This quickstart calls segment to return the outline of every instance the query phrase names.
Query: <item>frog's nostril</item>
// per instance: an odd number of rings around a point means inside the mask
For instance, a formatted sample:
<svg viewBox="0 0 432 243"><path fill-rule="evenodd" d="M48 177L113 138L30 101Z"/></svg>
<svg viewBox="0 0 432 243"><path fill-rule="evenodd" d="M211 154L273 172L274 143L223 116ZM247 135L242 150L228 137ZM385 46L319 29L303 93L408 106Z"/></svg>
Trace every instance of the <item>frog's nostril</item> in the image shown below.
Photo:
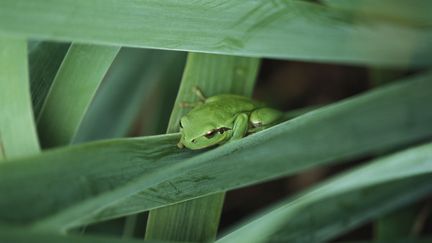
<svg viewBox="0 0 432 243"><path fill-rule="evenodd" d="M191 142L194 143L196 142L195 139L192 139Z"/></svg>

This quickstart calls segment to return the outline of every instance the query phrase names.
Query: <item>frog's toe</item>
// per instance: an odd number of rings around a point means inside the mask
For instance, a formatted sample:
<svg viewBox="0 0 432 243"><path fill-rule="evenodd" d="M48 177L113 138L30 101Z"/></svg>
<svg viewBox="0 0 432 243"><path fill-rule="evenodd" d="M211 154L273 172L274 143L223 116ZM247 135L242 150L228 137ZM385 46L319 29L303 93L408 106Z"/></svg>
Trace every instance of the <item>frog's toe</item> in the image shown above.
<svg viewBox="0 0 432 243"><path fill-rule="evenodd" d="M177 142L177 147L181 149L185 148L184 147L184 146L180 141L178 144Z"/></svg>
<svg viewBox="0 0 432 243"><path fill-rule="evenodd" d="M260 121L256 121L252 120L251 123L253 128L256 128L264 126L262 125L264 124Z"/></svg>

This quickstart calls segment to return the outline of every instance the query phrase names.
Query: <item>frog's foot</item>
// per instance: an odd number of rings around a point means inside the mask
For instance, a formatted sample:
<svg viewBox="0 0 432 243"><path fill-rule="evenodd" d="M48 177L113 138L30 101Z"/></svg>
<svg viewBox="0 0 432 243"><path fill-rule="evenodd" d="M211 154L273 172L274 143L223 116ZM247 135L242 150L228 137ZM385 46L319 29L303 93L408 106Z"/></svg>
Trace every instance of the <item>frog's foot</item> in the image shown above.
<svg viewBox="0 0 432 243"><path fill-rule="evenodd" d="M277 110L270 108L264 107L266 108L260 108L256 110L253 111L250 115L249 119L250 123L250 127L248 131L248 133L254 133L263 130L276 124L282 119L283 115L283 113Z"/></svg>
<svg viewBox="0 0 432 243"><path fill-rule="evenodd" d="M181 142L181 141L177 143L177 147L181 149L183 149L185 147Z"/></svg>
<svg viewBox="0 0 432 243"><path fill-rule="evenodd" d="M194 86L192 89L192 90L199 99L202 103L203 102L207 99L200 88L198 86Z"/></svg>
<svg viewBox="0 0 432 243"><path fill-rule="evenodd" d="M195 102L180 102L179 104L181 108L193 108L204 103L205 102L199 101Z"/></svg>
<svg viewBox="0 0 432 243"><path fill-rule="evenodd" d="M198 98L199 100L195 102L180 102L180 104L179 104L181 108L193 108L204 103L205 103L206 98L199 87L198 86L194 86L192 89L192 90Z"/></svg>

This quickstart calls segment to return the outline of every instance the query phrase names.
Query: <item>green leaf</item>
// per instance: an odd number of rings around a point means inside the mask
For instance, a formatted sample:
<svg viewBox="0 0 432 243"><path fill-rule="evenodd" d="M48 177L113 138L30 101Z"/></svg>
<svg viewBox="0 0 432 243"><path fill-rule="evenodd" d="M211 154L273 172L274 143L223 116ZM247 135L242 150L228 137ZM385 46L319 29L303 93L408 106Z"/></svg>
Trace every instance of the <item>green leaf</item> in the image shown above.
<svg viewBox="0 0 432 243"><path fill-rule="evenodd" d="M174 162L190 157L193 153L188 151L181 151L174 145L179 139L178 134L148 137L137 139L132 138L117 140L111 140L74 146L70 146L58 149L25 159L18 160L15 166L11 163L4 163L0 170L1 192L4 196L0 197L1 221L13 223L28 222L45 216L54 214L78 203L85 203L85 199L91 199L125 185L144 174L157 173L166 165L170 165ZM121 197L114 195L102 204L115 202ZM10 191L13 187L25 184L26 187L15 191ZM40 198L32 202L32 207L28 207L29 198ZM18 207L22 212L15 211ZM97 205L102 202L97 199ZM118 192L122 194L127 191ZM73 217L78 215L69 215Z"/></svg>
<svg viewBox="0 0 432 243"><path fill-rule="evenodd" d="M321 242L329 240L348 232L359 226L376 219L392 211L397 210L424 198L432 192L431 182L431 174L426 174L428 175L405 179L356 190L348 192L331 199L324 199L306 206L308 209L296 209L304 213L298 221L288 226L284 229L271 236L271 241L275 241L290 242L294 240L298 242ZM321 210L325 208L326 212L319 213L318 208ZM401 237L397 239L406 238L407 237Z"/></svg>
<svg viewBox="0 0 432 243"><path fill-rule="evenodd" d="M184 54L179 52L163 51L129 48L122 48L111 67L101 86L98 90L92 103L88 110L73 142L75 143L100 139L123 137L127 135L131 128L140 111L141 107L145 101L153 106L155 102L151 102L152 94L157 86L158 82L162 81L168 74L176 78L180 79L181 71L180 69L184 60ZM157 108L149 117L156 116ZM165 99L168 97L160 97Z"/></svg>
<svg viewBox="0 0 432 243"><path fill-rule="evenodd" d="M430 105L432 101L432 73L426 73L337 103L311 112L235 142L211 150L189 159L185 159L198 153L176 149L175 145L179 139L178 135L168 135L131 139L123 139L86 144L58 149L11 163L0 164L0 196L0 219L4 221L29 223L38 221L38 227L54 229L66 228L161 207L202 196L242 187L295 173L316 166L323 165L397 148L417 141L432 138ZM32 208L28 208L28 202L32 202Z"/></svg>
<svg viewBox="0 0 432 243"><path fill-rule="evenodd" d="M88 236L64 235L34 231L30 231L25 228L12 227L4 226L0 226L0 242L15 243L47 243L51 242L60 243L170 243L165 241L150 241L148 240L144 241L140 239L133 240L131 239L120 239L107 237L95 236Z"/></svg>
<svg viewBox="0 0 432 243"><path fill-rule="evenodd" d="M350 99L328 107L322 108L273 128L274 133L266 139L239 145L229 150L220 150L221 154L213 154L201 159L212 164L207 167L203 167L195 173L191 172L186 176L165 183L157 188L126 199L118 205L107 208L98 215L102 218L142 211L144 205L154 205L149 208L158 207L149 196L154 194L155 200L163 199L168 203L178 201L183 195L185 200L209 192L205 182L209 183L218 191L228 190L264 181L284 175L296 173L314 166L332 163L336 161L360 156L376 151L382 152L398 143L405 144L413 138L415 126L424 126L421 130L416 132L420 137L431 138L429 123L432 117L424 112L431 101L431 94L421 94L421 90L431 88L432 72L425 75L412 78L406 83L401 83L386 87L362 96ZM258 138L262 133L251 136L246 139ZM214 163L218 158L223 158L223 162ZM219 175L220 171L224 171L225 175ZM155 195L156 191L165 195ZM281 140L275 142L276 137ZM418 98L423 100L413 101ZM228 172L225 168L231 168ZM173 190L177 192L173 196Z"/></svg>
<svg viewBox="0 0 432 243"><path fill-rule="evenodd" d="M328 240L356 226L399 206L407 204L432 192L432 142L380 159L331 179L309 190L301 195L285 201L273 208L249 221L238 229L224 237L217 242L237 242L241 240L247 242L267 242L270 238L282 242L320 242Z"/></svg>
<svg viewBox="0 0 432 243"><path fill-rule="evenodd" d="M426 66L432 64L432 30L430 25L419 27L402 24L398 21L385 21L357 18L355 14L348 11L342 11L318 4L301 1L279 0L273 1L263 0L249 1L237 0L212 2L188 0L166 0L162 2L158 0L137 1L133 0L74 0L34 0L30 3L26 0L1 0L0 5L0 33L4 35L14 35L64 41L76 41L81 42L150 48L184 50L245 56L349 63L398 66L415 65Z"/></svg>
<svg viewBox="0 0 432 243"><path fill-rule="evenodd" d="M33 44L33 50L30 52L29 57L30 83L34 114L36 118L40 115L40 111L52 84L55 76L64 58L69 47L69 44L62 43L48 42L38 42L37 44Z"/></svg>
<svg viewBox="0 0 432 243"><path fill-rule="evenodd" d="M0 39L0 132L0 159L5 158L9 159L21 156L26 156L36 154L40 150L35 128L30 96L30 91L28 78L27 55L27 44L25 40L19 39Z"/></svg>
<svg viewBox="0 0 432 243"><path fill-rule="evenodd" d="M330 7L349 11L354 13L358 17L374 17L407 24L416 25L423 27L425 26L432 27L432 17L429 12L432 8L432 2L428 0L413 0L409 1L403 0L382 0L378 1L370 0L358 0L354 1L336 0L323 0L324 4Z"/></svg>
<svg viewBox="0 0 432 243"><path fill-rule="evenodd" d="M234 93L249 96L251 96L259 64L259 59L203 54L189 54L188 60L183 77L175 105L172 111L168 128L168 132L173 132L178 131L180 119L187 110L180 107L180 102L193 102L198 100L196 96L193 92L193 87L199 87L206 95L210 96L222 93ZM214 240L216 236L225 194L221 193L150 211L147 224L146 239L156 239L186 241L194 241L201 242Z"/></svg>
<svg viewBox="0 0 432 243"><path fill-rule="evenodd" d="M162 208L153 210L149 212L149 217L147 222L146 239L163 240L174 240L184 242L212 242L215 240L219 225L220 218L224 200L225 193L219 193Z"/></svg>
<svg viewBox="0 0 432 243"><path fill-rule="evenodd" d="M98 87L119 49L119 47L100 46L79 44L72 44L57 74L43 105L39 116L37 120L38 129L42 145L46 147L58 146L68 144L71 142Z"/></svg>

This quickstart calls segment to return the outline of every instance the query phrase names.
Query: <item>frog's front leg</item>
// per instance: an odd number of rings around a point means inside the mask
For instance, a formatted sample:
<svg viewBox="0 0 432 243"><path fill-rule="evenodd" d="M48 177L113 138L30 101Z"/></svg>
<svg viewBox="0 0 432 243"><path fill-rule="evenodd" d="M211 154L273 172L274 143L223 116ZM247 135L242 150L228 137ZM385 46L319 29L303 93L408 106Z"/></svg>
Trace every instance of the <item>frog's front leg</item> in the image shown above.
<svg viewBox="0 0 432 243"><path fill-rule="evenodd" d="M194 108L199 105L201 105L204 103L201 101L197 101L195 102L180 102L179 105L181 108Z"/></svg>
<svg viewBox="0 0 432 243"><path fill-rule="evenodd" d="M250 115L250 116L249 120L252 126L249 130L248 132L251 133L257 132L276 124L277 122L281 121L282 117L283 117L283 113L277 110L271 108L263 107L265 108L260 108L253 111Z"/></svg>
<svg viewBox="0 0 432 243"><path fill-rule="evenodd" d="M231 136L229 140L230 141L231 141L243 138L247 133L249 126L249 118L247 114L245 113L240 113L240 114L236 116L233 126L233 129L229 132L231 132Z"/></svg>

